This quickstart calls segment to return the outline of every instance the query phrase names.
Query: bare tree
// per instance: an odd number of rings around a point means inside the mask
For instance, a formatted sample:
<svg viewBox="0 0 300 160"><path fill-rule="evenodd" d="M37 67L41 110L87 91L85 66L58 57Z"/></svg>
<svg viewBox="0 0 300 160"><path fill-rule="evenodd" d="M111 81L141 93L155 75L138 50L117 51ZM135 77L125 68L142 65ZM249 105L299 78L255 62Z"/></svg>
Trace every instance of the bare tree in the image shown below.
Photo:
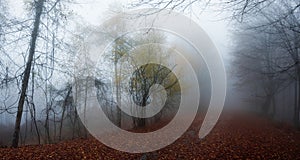
<svg viewBox="0 0 300 160"><path fill-rule="evenodd" d="M285 57L281 57L280 52L273 52L278 49L277 45L272 43L272 38L265 33L261 33L254 30L242 30L235 36L236 40L236 44L233 53L234 59L233 66L235 66L234 70L234 74L238 77L237 87L245 89L250 95L246 95L250 98L249 100L256 103L256 105L260 105L263 113L266 115L270 114L272 117L275 113L275 104L274 99L276 94L285 87L289 81L288 80L287 76L283 76L279 74L278 69L278 65L283 63L279 61L285 60ZM272 109L270 112L270 108Z"/></svg>
<svg viewBox="0 0 300 160"><path fill-rule="evenodd" d="M5 35L14 40L10 44L15 44L18 42L24 44L29 43L28 54L25 47L21 47L14 50L17 52L21 52L25 63L24 72L22 72L23 66L18 61L14 61L9 54L5 56L9 59L17 66L16 73L20 72L19 76L18 73L15 77L21 78L22 82L20 90L20 96L18 106L14 133L13 138L12 146L17 147L20 132L24 103L29 96L30 98L31 111L30 111L32 119L36 122L35 110L35 106L32 98L36 95L34 90L37 88L44 90L46 103L45 110L46 115L45 126L49 140L50 135L50 131L47 131L50 124L50 115L52 115L55 120L55 114L53 107L53 98L49 90L49 83L51 86L51 79L55 70L60 71L55 65L62 63L56 56L57 53L61 53L66 54L67 52L66 41L63 40L63 35L58 32L62 31L65 22L69 13L68 13L64 3L68 1L55 0L51 1L39 0L27 4L30 12L30 10L34 11L33 18L29 17L21 20L7 20L9 28L5 33ZM13 50L12 47L6 46L6 52ZM22 33L19 35L25 36L20 38L14 35L16 33ZM32 81L30 82L30 75L32 72ZM32 86L31 90L28 89L31 82ZM25 39L30 38L30 43ZM40 86L44 83L44 87ZM30 34L27 33L30 29Z"/></svg>
<svg viewBox="0 0 300 160"><path fill-rule="evenodd" d="M35 14L35 18L34 27L31 34L31 40L30 45L29 54L22 82L22 86L21 93L18 105L18 110L16 118L15 127L15 129L13 137L12 147L17 147L18 145L20 131L20 127L23 111L24 102L25 102L26 93L28 86L28 82L30 77L30 73L32 64L33 58L35 52L36 42L38 34L39 27L40 25L40 21L43 9L44 4L44 0L40 0L36 2L35 3L35 10L36 10Z"/></svg>
<svg viewBox="0 0 300 160"><path fill-rule="evenodd" d="M182 12L198 13L210 6L218 6L220 12L227 11L231 12L231 16L230 18L242 21L246 18L246 19L250 18L254 15L263 11L274 4L279 4L286 1L284 0L221 0L216 2L209 0L193 0L189 1L179 0L138 0L140 1L135 1L130 4L130 6L135 8L142 7L147 7L160 8L160 10L165 9L174 10ZM291 3L293 3L293 7L283 12L281 16L277 17L272 23L284 19L288 16L295 13L300 7L300 2L296 0L291 0ZM146 13L151 15L152 13ZM200 9L201 11L196 11Z"/></svg>
<svg viewBox="0 0 300 160"><path fill-rule="evenodd" d="M267 112L270 104L275 104L274 96L286 87L291 85L291 82L295 84L295 92L294 98L295 102L294 107L294 122L297 127L299 126L299 69L299 37L300 39L299 30L299 13L294 10L296 2L286 2L284 1L275 5L260 13L259 16L248 21L245 25L244 29L241 30L238 41L238 45L235 50L238 55L237 60L241 67L238 68L243 74L242 78L249 81L249 76L245 73L255 73L249 75L256 75L253 82L257 84L263 80L266 81L257 87L265 89L259 92L263 91L265 96L255 96L263 98L264 102L262 104ZM283 14L292 10L294 11L281 19L277 19ZM245 33L249 33L243 41L241 34L245 36ZM243 85L251 86L250 85L243 83ZM287 107L286 105L281 107Z"/></svg>
<svg viewBox="0 0 300 160"><path fill-rule="evenodd" d="M289 59L284 67L280 66L280 73L288 72L292 72L291 77L295 82L295 91L294 122L296 127L300 127L299 117L300 109L300 70L300 66L299 62L300 60L299 56L300 40L300 26L299 10L300 12L299 5L296 1L286 2L288 1L284 1L276 5L263 15L266 23L270 24L268 28L273 28L274 32L269 33L277 35L280 48L282 48L285 54ZM277 19L281 14L287 12L285 11L290 11L290 14L286 15L283 19Z"/></svg>

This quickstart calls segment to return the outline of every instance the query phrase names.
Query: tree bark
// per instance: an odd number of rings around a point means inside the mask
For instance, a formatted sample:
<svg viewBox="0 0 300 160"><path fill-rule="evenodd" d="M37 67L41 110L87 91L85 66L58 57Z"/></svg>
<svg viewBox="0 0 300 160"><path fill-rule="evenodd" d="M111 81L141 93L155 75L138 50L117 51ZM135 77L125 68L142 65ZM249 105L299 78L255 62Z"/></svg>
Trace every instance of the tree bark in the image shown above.
<svg viewBox="0 0 300 160"><path fill-rule="evenodd" d="M22 118L24 102L25 102L26 93L28 86L33 58L35 52L36 44L38 33L39 28L40 24L41 15L43 10L44 2L46 0L39 0L35 3L36 7L35 9L36 13L35 16L34 27L31 34L31 38L30 45L29 54L26 65L22 82L21 93L18 104L18 109L15 124L14 135L13 133L12 147L18 147L20 131L20 127Z"/></svg>
<svg viewBox="0 0 300 160"><path fill-rule="evenodd" d="M59 141L61 141L62 135L62 131L63 121L65 113L66 108L68 101L68 99L71 93L72 87L69 87L68 91L63 104L62 108L63 110L60 123L59 134Z"/></svg>
<svg viewBox="0 0 300 160"><path fill-rule="evenodd" d="M294 118L294 122L297 129L299 130L300 128L299 114L300 110L300 92L299 94L300 90L300 66L298 63L297 66L297 76L296 80L295 95L295 103Z"/></svg>
<svg viewBox="0 0 300 160"><path fill-rule="evenodd" d="M121 128L121 124L122 116L121 109L119 105L121 102L120 87L120 77L118 75L118 70L117 61L118 63L117 53L115 53L115 71L116 87L116 98L117 102L116 111L117 116L116 114L116 120L117 126Z"/></svg>

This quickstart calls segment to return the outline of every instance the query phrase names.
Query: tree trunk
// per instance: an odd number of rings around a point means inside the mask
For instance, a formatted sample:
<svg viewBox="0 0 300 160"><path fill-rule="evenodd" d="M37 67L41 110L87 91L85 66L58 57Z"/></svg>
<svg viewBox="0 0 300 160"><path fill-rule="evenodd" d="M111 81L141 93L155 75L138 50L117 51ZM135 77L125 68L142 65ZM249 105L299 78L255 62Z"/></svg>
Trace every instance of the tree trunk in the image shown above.
<svg viewBox="0 0 300 160"><path fill-rule="evenodd" d="M297 76L296 80L295 93L295 103L294 118L294 122L297 129L300 129L299 115L300 111L300 93L299 95L300 89L300 66L298 63L297 68Z"/></svg>
<svg viewBox="0 0 300 160"><path fill-rule="evenodd" d="M40 22L41 15L43 10L44 2L46 0L38 0L35 4L36 9L35 7L36 12L35 16L34 27L31 34L31 38L30 45L29 54L26 65L22 82L21 93L18 104L18 109L15 124L14 135L13 133L12 147L18 147L19 140L20 128L22 118L24 102L25 101L26 93L28 87L28 83L30 76L31 69L33 58L35 52L36 42L37 39Z"/></svg>
<svg viewBox="0 0 300 160"><path fill-rule="evenodd" d="M146 125L146 118L138 118L137 126L140 127L145 127ZM146 94L144 94L142 100L142 105L141 103L142 107L146 107L147 101L147 99L148 93ZM145 116L145 110L141 110L143 111L140 111L143 116Z"/></svg>
<svg viewBox="0 0 300 160"><path fill-rule="evenodd" d="M272 117L270 118L275 118L276 110L276 106L275 95L272 95L271 99L272 107L272 111L270 116Z"/></svg>
<svg viewBox="0 0 300 160"><path fill-rule="evenodd" d="M40 140L41 138L40 139L40 134L37 123L36 118L36 113L35 106L33 100L32 101L32 105L31 103L32 107L32 111L30 111L31 115L31 117L33 121L37 136L38 140L38 144L41 144Z"/></svg>
<svg viewBox="0 0 300 160"><path fill-rule="evenodd" d="M52 143L51 136L50 135L49 120L49 115L51 107L49 108L48 109L48 105L47 103L46 112L46 117L44 126L45 128L45 135L47 136L47 140L46 138L45 143Z"/></svg>
<svg viewBox="0 0 300 160"><path fill-rule="evenodd" d="M121 119L122 121L121 116L122 116L121 113L122 115L121 110L119 104L121 103L120 90L120 79L119 79L120 77L118 76L117 65L117 58L115 57L116 60L114 61L116 61L115 66L115 71L116 87L116 97L117 103L116 112L117 116L116 114L116 120L117 126L121 128ZM117 56L116 54L115 52L115 56Z"/></svg>
<svg viewBox="0 0 300 160"><path fill-rule="evenodd" d="M34 64L32 69L33 71L31 78L32 76L32 85L31 98L31 102L29 106L29 102L28 103L29 107L30 105L32 108L30 110L31 118L33 121L35 128L38 140L38 144L41 144L40 139L40 135L39 130L37 125L36 116L36 111L34 101L34 85L35 87L34 78L35 77L34 70Z"/></svg>
<svg viewBox="0 0 300 160"><path fill-rule="evenodd" d="M61 141L62 133L63 120L64 118L66 107L68 98L70 95L72 88L73 87L70 87L65 98L62 108L63 110L60 123L59 134L59 141Z"/></svg>
<svg viewBox="0 0 300 160"><path fill-rule="evenodd" d="M268 93L265 99L265 101L262 106L262 113L264 116L268 116L269 115L269 111L271 106L271 97Z"/></svg>

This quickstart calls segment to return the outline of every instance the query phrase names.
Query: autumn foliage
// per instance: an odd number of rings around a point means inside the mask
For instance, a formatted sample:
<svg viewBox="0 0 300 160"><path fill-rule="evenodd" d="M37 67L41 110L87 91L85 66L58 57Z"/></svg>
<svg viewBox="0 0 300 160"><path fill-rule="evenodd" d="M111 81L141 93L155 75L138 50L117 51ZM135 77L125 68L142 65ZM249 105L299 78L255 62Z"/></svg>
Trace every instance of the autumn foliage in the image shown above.
<svg viewBox="0 0 300 160"><path fill-rule="evenodd" d="M160 150L149 153L139 154L130 154L115 150L105 146L93 138L83 139L77 139L61 142L57 144L36 145L28 146L23 146L19 148L4 148L0 149L0 159L73 159L155 159L281 159L289 159L293 160L300 159L300 132L284 124L275 123L263 117L239 113L234 114L225 112L222 115L218 123L214 129L205 139L201 140L197 138L197 132L201 125L202 115L198 117L188 131L179 139L174 143Z"/></svg>

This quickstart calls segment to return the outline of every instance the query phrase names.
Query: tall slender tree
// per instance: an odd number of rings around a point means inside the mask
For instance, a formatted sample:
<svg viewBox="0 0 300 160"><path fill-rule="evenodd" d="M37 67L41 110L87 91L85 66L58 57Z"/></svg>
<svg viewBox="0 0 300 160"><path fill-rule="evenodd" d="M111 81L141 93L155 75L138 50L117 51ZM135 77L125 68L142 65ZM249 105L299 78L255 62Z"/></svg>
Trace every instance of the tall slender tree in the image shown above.
<svg viewBox="0 0 300 160"><path fill-rule="evenodd" d="M26 94L26 93L28 86L33 59L35 53L37 37L38 37L40 23L41 17L43 10L45 0L39 0L34 2L35 12L35 17L33 29L31 35L30 46L29 53L23 77L22 82L21 92L18 104L18 109L15 123L15 127L13 136L12 147L17 147L19 143L20 127L22 118L23 110Z"/></svg>

